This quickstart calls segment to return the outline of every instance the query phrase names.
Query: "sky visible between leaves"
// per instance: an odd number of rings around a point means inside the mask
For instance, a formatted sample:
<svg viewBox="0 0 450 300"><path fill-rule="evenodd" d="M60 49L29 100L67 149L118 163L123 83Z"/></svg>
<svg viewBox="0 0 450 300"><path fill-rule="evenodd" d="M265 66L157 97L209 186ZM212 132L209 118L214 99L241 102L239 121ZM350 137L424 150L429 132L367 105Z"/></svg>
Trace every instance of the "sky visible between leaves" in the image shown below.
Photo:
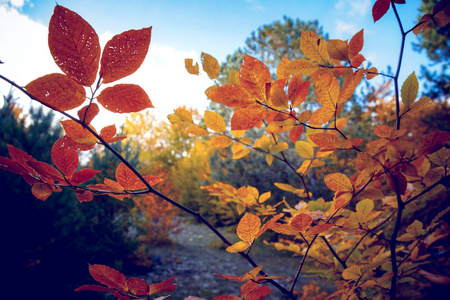
<svg viewBox="0 0 450 300"><path fill-rule="evenodd" d="M198 62L202 51L212 55L221 63L239 47L244 47L246 38L259 27L277 20L283 21L283 16L309 21L317 19L330 38L347 40L364 27L364 46L361 52L379 71L387 72L388 65L396 69L401 38L395 17L391 9L381 20L374 24L371 15L374 0L324 0L312 1L308 0L286 1L240 0L193 0L189 1L139 0L120 1L114 0L83 0L77 1L59 0L58 4L74 11L83 17L97 31L102 46L113 36L127 30L153 26L150 48L145 61L139 71L117 82L139 84L145 89L155 107L149 110L160 120L167 120L167 115L180 106L194 107L202 113L209 103L203 91L213 83L206 75L197 77L187 73L184 67L184 58L192 58ZM0 0L0 60L5 63L0 65L0 74L23 86L36 78L50 73L61 72L51 58L47 42L48 24L55 5L54 0ZM419 76L420 64L430 64L425 55L412 51L411 43L418 39L411 33L407 38L400 82L404 81L414 70ZM406 5L397 5L405 31L413 27L419 14L420 0L408 0ZM103 117L93 122L94 126L120 125L125 116L104 111ZM0 81L0 94L6 95L11 88L8 84ZM15 91L15 97L20 97L25 108L31 102L21 94Z"/></svg>

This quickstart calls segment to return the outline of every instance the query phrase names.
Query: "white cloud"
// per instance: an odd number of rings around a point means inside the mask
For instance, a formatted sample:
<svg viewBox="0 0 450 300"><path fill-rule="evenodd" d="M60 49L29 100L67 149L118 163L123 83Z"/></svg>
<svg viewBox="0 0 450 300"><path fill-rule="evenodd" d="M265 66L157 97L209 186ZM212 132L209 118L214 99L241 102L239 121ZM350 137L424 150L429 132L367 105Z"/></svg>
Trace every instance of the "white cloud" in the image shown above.
<svg viewBox="0 0 450 300"><path fill-rule="evenodd" d="M350 36L350 38L356 33L360 30L356 24L347 22L342 20L336 20L335 22L335 26L334 30L335 34L335 38L345 39L349 39Z"/></svg>
<svg viewBox="0 0 450 300"><path fill-rule="evenodd" d="M204 90L213 83L205 76L195 76L188 74L184 67L184 59L188 57L198 60L200 53L180 51L170 47L151 43L146 59L140 68L133 74L117 82L139 84L148 94L155 108L149 110L159 119L163 120L178 107L184 105L195 108L203 112L208 103ZM48 31L47 27L32 20L15 9L0 5L0 60L4 62L0 67L0 74L23 86L41 76L51 73L62 73L51 57L47 42ZM120 126L126 115L114 114L102 109L101 113L93 123L96 128L113 124ZM0 93L6 95L10 89L10 85L0 79ZM110 32L100 35L101 46L105 44L113 36ZM21 98L22 104L27 105L26 97L16 91L15 96ZM70 114L77 114L71 110Z"/></svg>
<svg viewBox="0 0 450 300"><path fill-rule="evenodd" d="M338 14L344 14L346 17L351 18L364 18L370 13L372 5L372 1L370 0L360 0L356 1L352 0L339 0L335 5L336 11L337 9Z"/></svg>

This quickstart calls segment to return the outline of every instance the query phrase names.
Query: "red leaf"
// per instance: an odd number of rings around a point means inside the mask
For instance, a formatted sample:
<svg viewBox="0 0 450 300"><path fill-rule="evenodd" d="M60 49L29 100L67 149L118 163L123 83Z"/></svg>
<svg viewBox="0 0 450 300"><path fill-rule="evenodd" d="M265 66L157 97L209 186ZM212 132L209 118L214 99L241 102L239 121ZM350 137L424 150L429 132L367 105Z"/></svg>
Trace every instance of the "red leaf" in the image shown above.
<svg viewBox="0 0 450 300"><path fill-rule="evenodd" d="M73 185L78 185L83 183L91 179L92 177L101 172L101 170L88 169L84 168L83 169L76 171L71 178L70 181Z"/></svg>
<svg viewBox="0 0 450 300"><path fill-rule="evenodd" d="M67 120L63 121L60 121L68 137L75 142L78 143L86 145L95 145L97 141L97 138L89 131L81 125L73 120Z"/></svg>
<svg viewBox="0 0 450 300"><path fill-rule="evenodd" d="M133 277L132 277L127 280L127 283L129 291L130 292L135 295L146 295L149 291L149 286L147 282L139 278Z"/></svg>
<svg viewBox="0 0 450 300"><path fill-rule="evenodd" d="M54 144L51 150L52 159L54 163L62 173L69 177L74 173L78 166L79 160L78 154L75 150L65 147L64 146L64 139L60 137Z"/></svg>
<svg viewBox="0 0 450 300"><path fill-rule="evenodd" d="M250 292L250 294L244 299L249 300L264 300L266 296L272 293L272 291L269 287L265 286L261 286Z"/></svg>
<svg viewBox="0 0 450 300"><path fill-rule="evenodd" d="M113 290L107 287L102 286L98 285L84 285L74 290L77 291L92 291L105 292L109 292L113 291Z"/></svg>
<svg viewBox="0 0 450 300"><path fill-rule="evenodd" d="M266 84L271 82L271 76L269 70L266 65L257 59L248 55L245 55L240 68L239 72L240 78L239 76L241 86L247 90L251 94L259 100L266 100Z"/></svg>
<svg viewBox="0 0 450 300"><path fill-rule="evenodd" d="M25 86L26 90L37 100L55 110L62 111L66 111L80 106L86 99L84 88L68 77L62 74L54 73L36 79Z"/></svg>
<svg viewBox="0 0 450 300"><path fill-rule="evenodd" d="M132 84L118 84L114 86L107 88L101 92L97 99L100 104L105 108L110 111L117 113L125 113L138 112L147 108L152 108L154 107L148 95L140 86Z"/></svg>
<svg viewBox="0 0 450 300"><path fill-rule="evenodd" d="M380 19L380 18L384 16L389 9L390 5L390 0L377 0L374 5L372 9L372 15L375 23L376 22Z"/></svg>
<svg viewBox="0 0 450 300"><path fill-rule="evenodd" d="M80 109L77 113L78 116L80 121L84 121L86 124L90 124L94 118L99 112L99 108L97 104L95 103L90 104L92 105L87 105ZM87 114L86 112L87 110Z"/></svg>
<svg viewBox="0 0 450 300"><path fill-rule="evenodd" d="M32 156L21 150L11 145L8 145L9 154L11 158L19 164L28 172L32 175L38 175L34 169L27 164L27 162L34 161L36 161Z"/></svg>
<svg viewBox="0 0 450 300"><path fill-rule="evenodd" d="M446 145L447 142L450 137L450 132L440 131L436 131L422 137L419 141L418 148L418 154L421 155L425 155L430 154L435 152L441 148Z"/></svg>
<svg viewBox="0 0 450 300"><path fill-rule="evenodd" d="M126 190L132 190L139 179L135 173L123 163L120 163L118 167L117 168L115 175L117 182Z"/></svg>
<svg viewBox="0 0 450 300"><path fill-rule="evenodd" d="M312 219L309 215L302 213L303 214L296 215L292 220L290 224L291 227L298 231L304 231L308 229L312 223L313 220Z"/></svg>
<svg viewBox="0 0 450 300"><path fill-rule="evenodd" d="M1 169L17 174L26 174L27 172L20 164L13 160L9 158L5 157L0 157L0 169Z"/></svg>
<svg viewBox="0 0 450 300"><path fill-rule="evenodd" d="M41 182L36 182L38 183L34 183L32 187L32 194L37 198L43 201L44 201L52 194L53 190L53 189L49 184Z"/></svg>
<svg viewBox="0 0 450 300"><path fill-rule="evenodd" d="M82 18L74 12L60 5L56 5L49 24L49 33L48 40L50 51L55 62L66 75L80 84L88 87L94 83L97 73L100 54L100 48L99 39L94 29Z"/></svg>
<svg viewBox="0 0 450 300"><path fill-rule="evenodd" d="M307 234L310 235L315 235L323 232L329 229L335 225L332 224L320 224L313 227L309 230L308 230Z"/></svg>
<svg viewBox="0 0 450 300"><path fill-rule="evenodd" d="M389 187L392 191L401 195L404 195L406 191L407 185L407 180L405 176L401 173L395 173L393 174L389 174L388 177L388 183Z"/></svg>
<svg viewBox="0 0 450 300"><path fill-rule="evenodd" d="M363 29L361 30L353 36L348 45L349 58L351 59L358 54L362 50L364 42L363 35L364 30Z"/></svg>
<svg viewBox="0 0 450 300"><path fill-rule="evenodd" d="M92 201L93 200L93 196L92 192L88 191L80 190L76 191L74 191L76 196L80 203Z"/></svg>
<svg viewBox="0 0 450 300"><path fill-rule="evenodd" d="M306 81L302 83L295 89L295 91L292 96L291 101L291 106L294 107L295 107L299 105L304 102L305 99L308 94L308 90L311 82L310 81Z"/></svg>
<svg viewBox="0 0 450 300"><path fill-rule="evenodd" d="M152 27L148 27L140 30L130 30L122 33L115 36L106 44L102 54L101 63L100 75L103 79L103 83L109 83L125 77L135 72L142 64L147 54L151 38L151 33Z"/></svg>
<svg viewBox="0 0 450 300"><path fill-rule="evenodd" d="M63 142L63 147L78 151L85 151L92 150L95 146L96 145L95 143L91 144L84 144L78 143L73 140L66 135L61 138Z"/></svg>
<svg viewBox="0 0 450 300"><path fill-rule="evenodd" d="M57 170L52 166L44 162L41 162L37 161L35 162L28 162L29 165L35 170L40 174L38 175L40 175L55 181L64 181L64 179L60 172Z"/></svg>
<svg viewBox="0 0 450 300"><path fill-rule="evenodd" d="M126 138L126 136L115 136L117 131L115 125L109 125L111 126L104 127L100 132L100 136L108 143L113 143L117 141L122 140Z"/></svg>
<svg viewBox="0 0 450 300"><path fill-rule="evenodd" d="M98 282L107 286L111 288L123 291L127 291L127 283L125 275L116 270L104 265L89 265L89 272L94 279Z"/></svg>
<svg viewBox="0 0 450 300"><path fill-rule="evenodd" d="M149 296L160 292L170 292L176 289L177 285L178 284L174 284L170 283L178 276L175 276L162 282L153 284L149 286L149 290L148 294Z"/></svg>

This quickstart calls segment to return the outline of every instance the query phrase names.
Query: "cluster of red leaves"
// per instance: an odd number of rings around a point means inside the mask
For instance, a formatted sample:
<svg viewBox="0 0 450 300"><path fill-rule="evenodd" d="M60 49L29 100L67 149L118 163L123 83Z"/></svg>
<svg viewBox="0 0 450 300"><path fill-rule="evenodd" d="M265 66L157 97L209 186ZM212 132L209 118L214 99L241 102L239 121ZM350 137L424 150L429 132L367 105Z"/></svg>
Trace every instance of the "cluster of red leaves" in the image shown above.
<svg viewBox="0 0 450 300"><path fill-rule="evenodd" d="M148 297L157 293L168 292L174 291L178 285L172 283L176 276L159 283L155 283L150 285L145 281L139 278L134 277L126 278L124 274L110 267L102 265L89 265L89 272L96 281L103 285L84 285L76 289L76 291L86 291L109 292L118 299L128 300L131 299L148 299ZM140 296L146 296L145 298L141 298ZM157 299L162 299L166 297L161 297Z"/></svg>

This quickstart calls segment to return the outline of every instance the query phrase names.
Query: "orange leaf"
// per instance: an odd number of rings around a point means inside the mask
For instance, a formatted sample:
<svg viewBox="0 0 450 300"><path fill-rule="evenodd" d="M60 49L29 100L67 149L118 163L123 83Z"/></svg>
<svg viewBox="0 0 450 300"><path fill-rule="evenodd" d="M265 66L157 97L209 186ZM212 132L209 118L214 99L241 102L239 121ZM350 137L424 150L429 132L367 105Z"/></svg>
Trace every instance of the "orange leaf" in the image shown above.
<svg viewBox="0 0 450 300"><path fill-rule="evenodd" d="M74 12L60 5L56 5L49 24L48 44L53 58L56 63L67 76L84 86L89 86L93 84L96 78L100 53L100 48L99 39L94 29L82 18Z"/></svg>
<svg viewBox="0 0 450 300"><path fill-rule="evenodd" d="M324 106L325 107L321 107L314 112L311 117L310 122L312 124L321 125L329 121L335 116L336 112L334 107Z"/></svg>
<svg viewBox="0 0 450 300"><path fill-rule="evenodd" d="M354 92L356 88L364 77L364 71L360 69L355 72L347 79L342 88L339 95L338 105L342 104L350 98Z"/></svg>
<svg viewBox="0 0 450 300"><path fill-rule="evenodd" d="M128 277L127 284L128 288L129 292L130 292L135 295L146 295L149 291L149 286L147 282L146 281L139 278L133 277L129 278Z"/></svg>
<svg viewBox="0 0 450 300"><path fill-rule="evenodd" d="M112 288L122 291L128 291L127 283L125 275L114 269L104 265L89 265L89 272L94 279L98 282Z"/></svg>
<svg viewBox="0 0 450 300"><path fill-rule="evenodd" d="M2 169L11 172L15 174L26 174L27 172L20 164L13 160L9 158L5 157L0 157L0 169Z"/></svg>
<svg viewBox="0 0 450 300"><path fill-rule="evenodd" d="M341 40L337 39L330 39L329 41L328 39L327 47L328 53L330 57L339 61L346 61L349 59L348 46L348 42L346 41Z"/></svg>
<svg viewBox="0 0 450 300"><path fill-rule="evenodd" d="M374 134L380 137L385 138L390 138L393 130L393 128L389 126L385 125L376 125L373 130Z"/></svg>
<svg viewBox="0 0 450 300"><path fill-rule="evenodd" d="M253 242L256 237L261 226L261 222L259 217L255 215L250 213L246 213L242 218L239 223L237 229L237 234L241 240L251 243Z"/></svg>
<svg viewBox="0 0 450 300"><path fill-rule="evenodd" d="M254 300L265 299L265 296L271 294L272 292L272 290L268 287L264 285L258 287L249 293L245 298L247 300Z"/></svg>
<svg viewBox="0 0 450 300"><path fill-rule="evenodd" d="M83 190L74 190L75 194L80 203L92 201L93 200L93 196L92 192Z"/></svg>
<svg viewBox="0 0 450 300"><path fill-rule="evenodd" d="M329 229L335 225L332 224L321 224L313 227L309 230L308 230L307 234L310 235L314 235L319 234Z"/></svg>
<svg viewBox="0 0 450 300"><path fill-rule="evenodd" d="M290 138L293 143L295 143L300 137L303 132L303 126L299 125L300 126L295 126L290 130L289 135Z"/></svg>
<svg viewBox="0 0 450 300"><path fill-rule="evenodd" d="M310 59L317 62L321 64L328 64L328 56L327 45L326 41L315 33L314 32L302 31L301 35L301 39L300 43L302 52Z"/></svg>
<svg viewBox="0 0 450 300"><path fill-rule="evenodd" d="M345 175L341 173L331 173L333 174L329 174L325 175L324 179L325 183L330 190L334 191L347 192L351 192L353 191L353 187L351 182L349 178Z"/></svg>
<svg viewBox="0 0 450 300"><path fill-rule="evenodd" d="M44 201L52 194L53 190L51 186L49 184L41 182L36 182L38 183L34 183L31 190L33 195L37 198L43 201Z"/></svg>
<svg viewBox="0 0 450 300"><path fill-rule="evenodd" d="M152 186L164 180L164 179L161 178L156 176L150 175L145 175L147 176L143 176L143 177L147 183L151 186ZM148 188L147 187L141 180L137 179L137 180L134 186L133 185L133 190L144 189Z"/></svg>
<svg viewBox="0 0 450 300"><path fill-rule="evenodd" d="M358 54L354 56L351 60L351 64L352 66L357 68L360 67L361 64L365 61L365 57L361 54Z"/></svg>
<svg viewBox="0 0 450 300"><path fill-rule="evenodd" d="M278 65L276 73L277 79L288 79L290 75L290 74L285 68L290 62L290 61L285 55Z"/></svg>
<svg viewBox="0 0 450 300"><path fill-rule="evenodd" d="M428 14L426 14L422 16L420 22L421 24L414 28L413 33L417 36L421 30L423 30L428 27L428 25L432 18L432 15Z"/></svg>
<svg viewBox="0 0 450 300"><path fill-rule="evenodd" d="M220 66L218 62L215 58L208 54L202 52L201 54L202 66L204 71L206 72L210 79L216 79L218 76L220 70Z"/></svg>
<svg viewBox="0 0 450 300"><path fill-rule="evenodd" d="M8 148L10 157L29 173L33 175L37 175L36 171L30 167L27 163L30 162L34 162L36 161L32 156L21 150L13 146L8 144Z"/></svg>
<svg viewBox="0 0 450 300"><path fill-rule="evenodd" d="M67 136L72 140L78 143L89 145L95 144L97 142L97 138L93 135L87 129L83 128L83 126L76 122L72 120L67 120L63 121L60 121L65 131Z"/></svg>
<svg viewBox="0 0 450 300"><path fill-rule="evenodd" d="M193 59L188 58L186 59L185 60L185 67L188 72L189 73L193 75L199 75L199 67L197 62L194 66L193 63Z"/></svg>
<svg viewBox="0 0 450 300"><path fill-rule="evenodd" d="M240 83L242 87L246 89L249 93L257 99L261 101L266 100L266 84L271 82L271 76L269 70L266 65L257 59L246 54L243 60L239 71L240 77Z"/></svg>
<svg viewBox="0 0 450 300"><path fill-rule="evenodd" d="M307 230L310 226L311 225L313 220L312 219L309 215L302 213L303 214L296 215L292 220L290 224L290 226L296 230L301 232Z"/></svg>
<svg viewBox="0 0 450 300"><path fill-rule="evenodd" d="M261 227L257 234L255 238L257 238L262 235L265 231L272 227L273 224L285 215L283 213L279 213L273 217Z"/></svg>
<svg viewBox="0 0 450 300"><path fill-rule="evenodd" d="M85 100L85 89L70 78L62 74L54 73L36 79L25 86L26 90L36 99L43 104L51 107L52 109L60 111L66 111L80 106Z"/></svg>
<svg viewBox="0 0 450 300"><path fill-rule="evenodd" d="M234 141L230 138L226 136L216 136L211 139L210 144L212 147L220 149L223 148L229 147L233 142Z"/></svg>
<svg viewBox="0 0 450 300"><path fill-rule="evenodd" d="M101 137L108 143L113 143L117 141L122 140L126 138L126 136L115 136L117 131L115 125L113 124L114 125L107 126L100 130L100 137Z"/></svg>
<svg viewBox="0 0 450 300"><path fill-rule="evenodd" d="M156 293L165 292L170 292L175 290L177 286L177 284L172 284L171 282L178 276L175 276L162 282L153 284L149 286L149 292L146 294L150 296Z"/></svg>
<svg viewBox="0 0 450 300"><path fill-rule="evenodd" d="M328 149L340 149L341 147L341 143L342 141L336 136L332 134L328 133L322 133L318 132L320 133L316 133L309 135L309 137L313 143L315 143L317 146L322 147Z"/></svg>
<svg viewBox="0 0 450 300"><path fill-rule="evenodd" d="M354 59L352 58L357 55L362 50L364 42L363 35L363 29L361 30L353 36L349 43L348 47L349 55L350 59Z"/></svg>
<svg viewBox="0 0 450 300"><path fill-rule="evenodd" d="M126 190L133 190L136 183L139 180L136 174L122 162L118 166L116 170L115 176L118 183Z"/></svg>
<svg viewBox="0 0 450 300"><path fill-rule="evenodd" d="M245 250L250 246L249 242L244 241L240 241L226 248L226 251L232 253L236 253L241 252Z"/></svg>
<svg viewBox="0 0 450 300"><path fill-rule="evenodd" d="M315 95L318 102L324 106L336 107L338 102L340 90L339 83L335 77L328 74L324 74L318 78L318 80L314 83L316 84Z"/></svg>
<svg viewBox="0 0 450 300"><path fill-rule="evenodd" d="M291 105L292 107L296 107L303 103L306 98L306 97L308 94L309 87L311 82L310 81L306 81L300 84L299 84L292 96L291 101Z"/></svg>
<svg viewBox="0 0 450 300"><path fill-rule="evenodd" d="M94 118L99 112L99 108L97 104L95 103L90 104L92 105L87 105L80 109L77 113L78 116L80 121L84 121L86 124L90 124ZM86 112L87 110L87 114Z"/></svg>
<svg viewBox="0 0 450 300"><path fill-rule="evenodd" d="M118 113L125 113L138 112L147 108L152 108L154 107L147 94L139 85L129 84L118 84L107 88L101 92L97 99L100 104L105 108L110 111Z"/></svg>
<svg viewBox="0 0 450 300"><path fill-rule="evenodd" d="M376 1L372 9L372 15L375 23L376 22L380 19L380 18L384 16L389 9L390 5L390 0L376 0Z"/></svg>
<svg viewBox="0 0 450 300"><path fill-rule="evenodd" d="M78 151L86 151L91 150L95 147L96 143L90 144L83 144L76 142L70 138L66 135L61 138L63 141L63 147L72 149Z"/></svg>
<svg viewBox="0 0 450 300"><path fill-rule="evenodd" d="M313 73L314 71L318 70L319 66L317 63L307 59L297 59L291 62L285 67L288 72L299 75L309 75Z"/></svg>
<svg viewBox="0 0 450 300"><path fill-rule="evenodd" d="M288 100L287 96L284 90L285 84L285 79L274 81L271 85L268 98L268 105L273 108L281 110L285 109L289 109Z"/></svg>
<svg viewBox="0 0 450 300"><path fill-rule="evenodd" d="M256 127L260 128L262 124L262 120L264 116L265 111L260 104L254 104L245 107L236 109L231 119L231 130L246 130L251 128Z"/></svg>
<svg viewBox="0 0 450 300"><path fill-rule="evenodd" d="M101 63L100 75L103 80L103 83L109 83L125 77L134 73L142 64L147 54L151 38L151 33L152 27L149 27L138 30L130 30L114 36L105 46L102 54Z"/></svg>
<svg viewBox="0 0 450 300"><path fill-rule="evenodd" d="M252 96L246 89L238 85L228 84L217 88L215 88L206 92L207 97L213 101L224 105L230 107L240 107L255 103L255 102Z"/></svg>
<svg viewBox="0 0 450 300"><path fill-rule="evenodd" d="M54 144L51 150L51 154L53 162L63 174L69 177L75 172L78 167L79 159L77 151L64 147L64 140L60 137Z"/></svg>

